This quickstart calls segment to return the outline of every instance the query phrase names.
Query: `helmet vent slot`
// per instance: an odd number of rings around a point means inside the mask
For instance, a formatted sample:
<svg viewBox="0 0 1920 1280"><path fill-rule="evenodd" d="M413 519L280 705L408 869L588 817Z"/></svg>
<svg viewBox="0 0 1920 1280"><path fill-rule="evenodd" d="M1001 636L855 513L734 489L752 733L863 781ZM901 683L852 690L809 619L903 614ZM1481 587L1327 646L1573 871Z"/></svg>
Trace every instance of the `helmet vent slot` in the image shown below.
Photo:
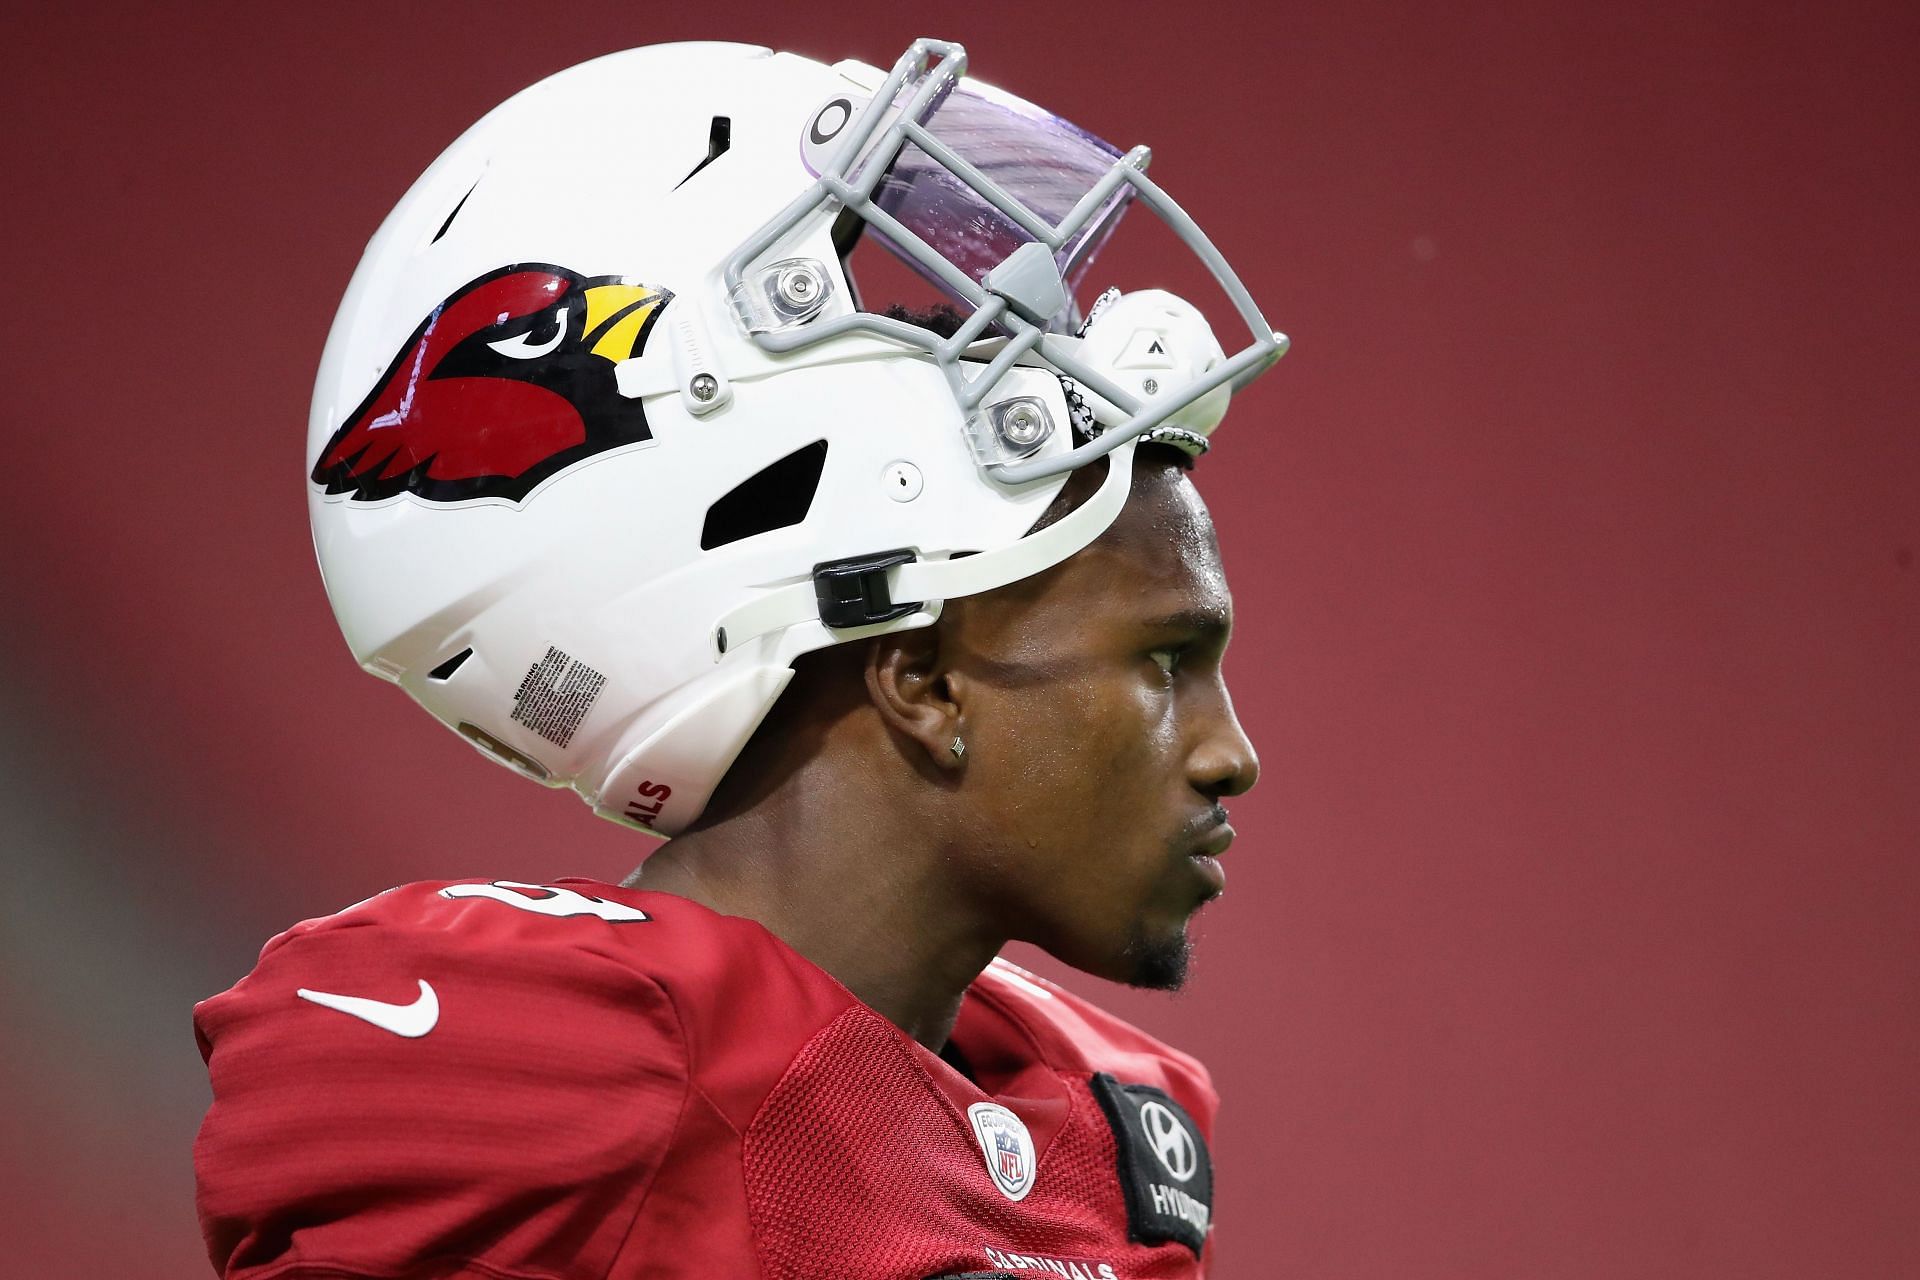
<svg viewBox="0 0 1920 1280"><path fill-rule="evenodd" d="M707 155L675 185L674 190L678 190L706 167L725 154L730 147L731 123L728 116L713 116L710 125Z"/></svg>
<svg viewBox="0 0 1920 1280"><path fill-rule="evenodd" d="M474 183L453 207L429 243L436 243L445 236L456 218L478 185L479 180L477 178Z"/></svg>
<svg viewBox="0 0 1920 1280"><path fill-rule="evenodd" d="M742 482L710 505L704 522L700 544L702 550L710 550L770 531L800 524L806 519L821 479L829 443L821 439L776 461Z"/></svg>
<svg viewBox="0 0 1920 1280"><path fill-rule="evenodd" d="M471 647L461 650L438 665L428 673L428 680L443 682L451 678L464 663L472 656L473 651Z"/></svg>

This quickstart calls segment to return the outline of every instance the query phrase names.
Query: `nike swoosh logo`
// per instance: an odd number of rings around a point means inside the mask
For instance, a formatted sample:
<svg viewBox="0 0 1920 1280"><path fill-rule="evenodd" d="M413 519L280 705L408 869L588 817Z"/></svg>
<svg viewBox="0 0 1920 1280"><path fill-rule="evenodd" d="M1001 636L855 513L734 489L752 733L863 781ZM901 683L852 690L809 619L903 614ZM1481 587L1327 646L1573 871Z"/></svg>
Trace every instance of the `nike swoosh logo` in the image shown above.
<svg viewBox="0 0 1920 1280"><path fill-rule="evenodd" d="M425 980L418 980L419 996L410 1004L395 1004L362 997L343 995L301 988L296 993L299 997L316 1004L348 1014L399 1036L413 1038L424 1036L435 1027L439 1014L439 1001L433 989Z"/></svg>

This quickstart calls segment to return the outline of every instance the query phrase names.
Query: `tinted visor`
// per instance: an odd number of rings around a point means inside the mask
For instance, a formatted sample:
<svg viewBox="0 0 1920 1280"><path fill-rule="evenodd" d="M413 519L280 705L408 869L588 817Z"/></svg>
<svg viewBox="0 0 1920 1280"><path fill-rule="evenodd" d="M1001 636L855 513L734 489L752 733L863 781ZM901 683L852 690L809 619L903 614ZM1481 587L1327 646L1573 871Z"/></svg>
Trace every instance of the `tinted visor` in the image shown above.
<svg viewBox="0 0 1920 1280"><path fill-rule="evenodd" d="M891 156L882 153L892 125L899 123L925 78L915 76L903 84L892 109L849 169L852 185L871 188L872 202L975 284L1022 245L1040 239L1048 244L1071 293L1133 195L1133 187L1116 182L1071 224L1067 221L1122 158L1120 149L1080 127L1008 92L970 81L951 86L905 125L900 144ZM940 273L892 233L883 219L873 221L867 231L918 273L956 301L966 301ZM1078 319L1071 304L1055 322L1055 328ZM807 167L818 172L813 154Z"/></svg>

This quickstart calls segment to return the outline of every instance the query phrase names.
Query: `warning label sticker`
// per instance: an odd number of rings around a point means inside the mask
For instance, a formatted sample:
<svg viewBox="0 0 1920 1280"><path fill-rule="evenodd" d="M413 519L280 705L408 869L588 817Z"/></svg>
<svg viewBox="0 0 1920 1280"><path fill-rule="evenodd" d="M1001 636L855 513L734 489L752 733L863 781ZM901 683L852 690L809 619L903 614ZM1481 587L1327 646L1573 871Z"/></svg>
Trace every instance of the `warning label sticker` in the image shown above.
<svg viewBox="0 0 1920 1280"><path fill-rule="evenodd" d="M603 674L554 647L549 647L544 657L529 669L518 688L511 718L558 746L565 748L607 681Z"/></svg>

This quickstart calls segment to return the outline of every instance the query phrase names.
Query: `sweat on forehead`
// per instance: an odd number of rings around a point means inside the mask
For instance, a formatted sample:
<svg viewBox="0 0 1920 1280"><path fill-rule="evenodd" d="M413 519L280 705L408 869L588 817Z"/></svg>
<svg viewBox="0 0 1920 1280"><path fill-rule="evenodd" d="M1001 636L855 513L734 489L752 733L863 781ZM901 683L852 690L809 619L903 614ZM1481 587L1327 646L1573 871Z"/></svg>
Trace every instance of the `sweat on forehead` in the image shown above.
<svg viewBox="0 0 1920 1280"><path fill-rule="evenodd" d="M976 599L951 601L947 607L976 618L1009 610L1032 619L1051 605L1104 613L1103 604L1147 606L1148 598L1191 597L1191 604L1223 612L1227 607L1227 593L1211 517L1191 479L1186 456L1173 448L1153 447L1137 452L1129 498L1112 525L1082 551L1047 570ZM1104 460L1077 472L1036 527L1041 528L1064 516L1094 491L1104 478Z"/></svg>
<svg viewBox="0 0 1920 1280"><path fill-rule="evenodd" d="M1106 477L1110 459L1103 457L1073 472L1045 511L1028 532L1036 532L1055 523L1092 497ZM1148 443L1137 447L1134 456L1133 494L1139 493L1142 477L1177 470L1183 473L1193 471L1193 459L1183 451L1166 445Z"/></svg>

